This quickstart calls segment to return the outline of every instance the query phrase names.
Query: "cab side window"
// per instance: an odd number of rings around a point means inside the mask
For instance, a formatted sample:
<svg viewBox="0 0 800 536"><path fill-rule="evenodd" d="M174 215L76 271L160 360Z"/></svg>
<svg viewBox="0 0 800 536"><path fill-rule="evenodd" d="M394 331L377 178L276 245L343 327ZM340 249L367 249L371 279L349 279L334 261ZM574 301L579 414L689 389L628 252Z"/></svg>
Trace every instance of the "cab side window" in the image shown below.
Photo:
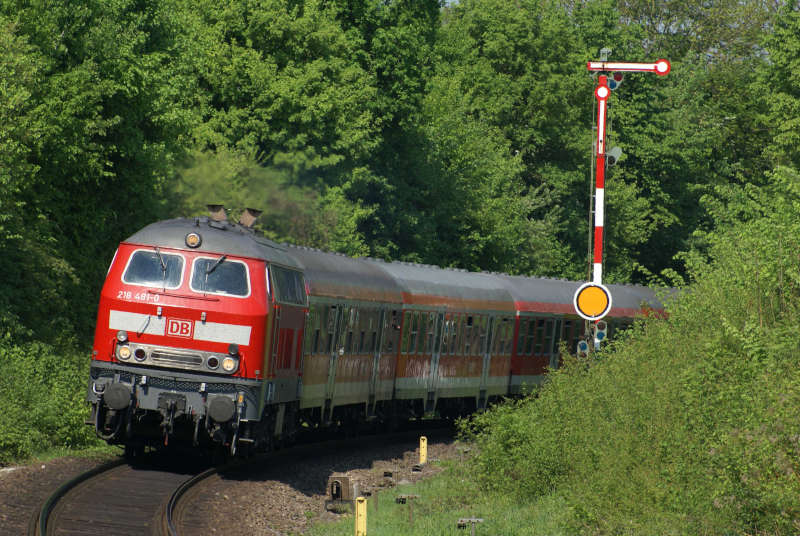
<svg viewBox="0 0 800 536"><path fill-rule="evenodd" d="M276 301L283 303L306 306L307 298L304 279L302 273L297 271L284 268L279 266L271 265L270 270L273 282L273 290Z"/></svg>

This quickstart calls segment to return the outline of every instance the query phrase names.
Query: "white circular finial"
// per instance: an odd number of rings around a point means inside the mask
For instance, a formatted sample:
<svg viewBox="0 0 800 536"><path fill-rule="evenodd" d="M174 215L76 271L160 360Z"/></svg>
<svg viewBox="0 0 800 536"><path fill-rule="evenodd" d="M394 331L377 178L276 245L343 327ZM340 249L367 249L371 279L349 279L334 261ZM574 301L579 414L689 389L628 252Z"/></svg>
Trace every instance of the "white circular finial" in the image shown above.
<svg viewBox="0 0 800 536"><path fill-rule="evenodd" d="M657 60L655 67L656 67L656 74L661 76L665 75L669 72L671 67L669 61L665 59Z"/></svg>

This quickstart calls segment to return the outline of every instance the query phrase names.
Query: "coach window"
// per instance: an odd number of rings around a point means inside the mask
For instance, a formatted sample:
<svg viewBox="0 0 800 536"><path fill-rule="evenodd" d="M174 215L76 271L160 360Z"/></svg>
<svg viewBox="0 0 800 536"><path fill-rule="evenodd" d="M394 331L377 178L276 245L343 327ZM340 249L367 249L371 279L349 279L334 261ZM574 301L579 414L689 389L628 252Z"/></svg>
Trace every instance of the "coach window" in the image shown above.
<svg viewBox="0 0 800 536"><path fill-rule="evenodd" d="M549 355L552 353L553 333L553 325L554 323L552 319L547 319L545 323L544 331L543 350L543 355Z"/></svg>
<svg viewBox="0 0 800 536"><path fill-rule="evenodd" d="M557 354L559 351L559 347L560 343L563 338L563 323L561 319L554 319L553 342L553 346L552 353Z"/></svg>
<svg viewBox="0 0 800 536"><path fill-rule="evenodd" d="M533 355L542 355L544 352L543 344L544 338L545 320L541 318L537 318L534 320L536 325L535 332L535 341L534 346Z"/></svg>
<svg viewBox="0 0 800 536"><path fill-rule="evenodd" d="M576 323L572 320L564 320L564 332L563 339L567 344L567 351L574 351L577 343L577 338L575 332L577 331L577 327Z"/></svg>
<svg viewBox="0 0 800 536"><path fill-rule="evenodd" d="M524 354L524 350L526 339L527 327L529 323L527 319L520 317L519 320L519 331L517 341L517 354L520 355Z"/></svg>
<svg viewBox="0 0 800 536"><path fill-rule="evenodd" d="M493 355L502 355L503 342L504 330L504 319L498 319L497 324L495 331L493 350Z"/></svg>
<svg viewBox="0 0 800 536"><path fill-rule="evenodd" d="M506 319L502 318L503 319L499 319L495 337L494 354L497 355L503 355L503 351L504 343Z"/></svg>
<svg viewBox="0 0 800 536"><path fill-rule="evenodd" d="M424 355L429 353L427 348L428 330L429 314L424 312L420 312L419 323L417 352Z"/></svg>
<svg viewBox="0 0 800 536"><path fill-rule="evenodd" d="M513 320L510 318L504 318L505 331L504 342L503 355L509 355L511 352L513 336Z"/></svg>
<svg viewBox="0 0 800 536"><path fill-rule="evenodd" d="M443 331L441 339L441 354L444 355L448 354L450 339L450 334L452 326L452 322L450 315L446 315L443 323L442 330Z"/></svg>
<svg viewBox="0 0 800 536"><path fill-rule="evenodd" d="M530 319L527 323L527 337L525 349L525 355L533 355L533 351L536 334L536 324L534 319Z"/></svg>
<svg viewBox="0 0 800 536"><path fill-rule="evenodd" d="M409 310L403 313L402 337L401 346L401 354L407 354L408 352L411 329L411 318L412 314Z"/></svg>
<svg viewBox="0 0 800 536"><path fill-rule="evenodd" d="M131 256L123 275L122 281L127 284L172 289L180 288L184 263L183 256L165 253L156 248L151 250L137 250Z"/></svg>
<svg viewBox="0 0 800 536"><path fill-rule="evenodd" d="M396 343L396 340L399 327L399 316L398 311L392 310L391 312L387 312L387 317L384 328L384 335L383 340L384 352L390 353L394 351L394 347Z"/></svg>
<svg viewBox="0 0 800 536"><path fill-rule="evenodd" d="M460 328L461 328L461 315L453 315L451 330L451 336L449 346L450 354L453 355L457 354L459 349L458 346Z"/></svg>

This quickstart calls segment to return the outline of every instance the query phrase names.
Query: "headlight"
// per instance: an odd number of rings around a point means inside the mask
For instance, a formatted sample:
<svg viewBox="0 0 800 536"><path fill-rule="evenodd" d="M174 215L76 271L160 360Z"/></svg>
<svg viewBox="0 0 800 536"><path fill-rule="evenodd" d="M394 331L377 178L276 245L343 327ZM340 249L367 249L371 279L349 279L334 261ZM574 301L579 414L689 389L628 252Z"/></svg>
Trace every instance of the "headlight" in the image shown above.
<svg viewBox="0 0 800 536"><path fill-rule="evenodd" d="M207 359L206 364L209 369L214 370L218 368L219 366L219 360L216 356L212 356Z"/></svg>
<svg viewBox="0 0 800 536"><path fill-rule="evenodd" d="M119 359L126 360L130 358L131 356L131 351L130 347L125 345L122 345L118 347L118 355Z"/></svg>
<svg viewBox="0 0 800 536"><path fill-rule="evenodd" d="M198 233L192 232L185 235L185 243L188 247L192 248L196 248L200 246L202 242L202 236Z"/></svg>
<svg viewBox="0 0 800 536"><path fill-rule="evenodd" d="M141 348L137 348L134 353L134 355L135 359L139 361L143 361L146 359L147 355L145 350Z"/></svg>
<svg viewBox="0 0 800 536"><path fill-rule="evenodd" d="M222 367L224 371L228 372L232 372L236 369L237 364L236 360L231 357L225 357L222 362Z"/></svg>

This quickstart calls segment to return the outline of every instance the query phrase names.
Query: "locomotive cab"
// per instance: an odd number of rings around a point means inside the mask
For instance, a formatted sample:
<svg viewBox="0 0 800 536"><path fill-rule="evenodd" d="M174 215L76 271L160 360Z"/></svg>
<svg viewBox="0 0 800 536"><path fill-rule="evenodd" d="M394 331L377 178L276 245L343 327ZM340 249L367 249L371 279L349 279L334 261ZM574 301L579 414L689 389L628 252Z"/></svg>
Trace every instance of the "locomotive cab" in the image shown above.
<svg viewBox="0 0 800 536"><path fill-rule="evenodd" d="M215 441L235 448L239 441L255 442L254 429L262 418L268 392L264 379L267 375L269 338L273 308L270 293L268 248L256 247L252 232L244 226L206 219L176 220L150 225L121 244L110 267L100 298L88 391L92 421L99 436L110 442L168 443L173 440L194 442Z"/></svg>

